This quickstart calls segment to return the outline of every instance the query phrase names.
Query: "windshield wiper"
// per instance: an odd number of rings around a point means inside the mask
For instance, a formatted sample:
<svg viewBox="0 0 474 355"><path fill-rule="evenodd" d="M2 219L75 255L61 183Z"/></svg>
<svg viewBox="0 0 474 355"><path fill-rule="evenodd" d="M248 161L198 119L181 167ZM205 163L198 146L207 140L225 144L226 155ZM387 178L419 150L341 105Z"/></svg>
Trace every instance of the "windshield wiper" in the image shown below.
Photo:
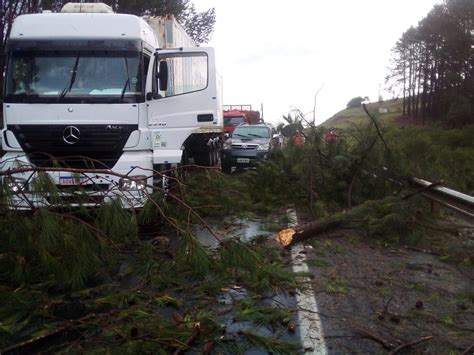
<svg viewBox="0 0 474 355"><path fill-rule="evenodd" d="M73 68L72 71L69 83L68 84L62 91L58 99L58 102L60 102L67 94L71 89L75 81L76 77L76 73L79 61L80 55L81 54L78 54Z"/></svg>
<svg viewBox="0 0 474 355"><path fill-rule="evenodd" d="M128 77L127 79L121 93L120 102L124 102L123 101L126 91L128 85L129 87L130 80Z"/></svg>
<svg viewBox="0 0 474 355"><path fill-rule="evenodd" d="M248 137L245 135L243 135L236 133L231 134L234 136L238 136L246 138Z"/></svg>
<svg viewBox="0 0 474 355"><path fill-rule="evenodd" d="M124 58L125 62L125 66L127 77L127 79L121 93L120 102L123 102L123 98L124 98L127 86L128 85L130 90L130 81L129 70L127 57L125 56Z"/></svg>
<svg viewBox="0 0 474 355"><path fill-rule="evenodd" d="M262 138L266 138L266 137L259 135L250 133L247 135L254 137Z"/></svg>

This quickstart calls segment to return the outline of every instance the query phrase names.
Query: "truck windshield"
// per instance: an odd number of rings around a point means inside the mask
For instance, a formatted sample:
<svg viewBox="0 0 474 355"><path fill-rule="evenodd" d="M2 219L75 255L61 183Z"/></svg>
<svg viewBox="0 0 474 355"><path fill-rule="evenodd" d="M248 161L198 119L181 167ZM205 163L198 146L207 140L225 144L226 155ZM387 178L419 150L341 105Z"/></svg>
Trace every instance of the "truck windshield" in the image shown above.
<svg viewBox="0 0 474 355"><path fill-rule="evenodd" d="M233 134L233 136L235 136L240 138L244 137L247 138L269 138L270 136L270 132L268 128L267 127L255 126L241 126L236 128Z"/></svg>
<svg viewBox="0 0 474 355"><path fill-rule="evenodd" d="M224 117L224 125L229 125L236 126L242 123L244 123L244 117L242 116L236 116L234 117Z"/></svg>
<svg viewBox="0 0 474 355"><path fill-rule="evenodd" d="M7 69L7 79L5 101L10 102L136 102L143 96L140 63L140 53L132 52L96 51L92 52L28 51L12 52Z"/></svg>

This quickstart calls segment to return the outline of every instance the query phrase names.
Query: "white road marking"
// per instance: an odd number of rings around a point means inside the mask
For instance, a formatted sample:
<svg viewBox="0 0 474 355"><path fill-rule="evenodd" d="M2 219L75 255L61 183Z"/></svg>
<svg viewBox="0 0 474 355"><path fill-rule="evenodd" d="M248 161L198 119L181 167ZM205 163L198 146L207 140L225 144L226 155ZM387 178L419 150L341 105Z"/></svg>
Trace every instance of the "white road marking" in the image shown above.
<svg viewBox="0 0 474 355"><path fill-rule="evenodd" d="M313 288L311 286L311 279L306 277L301 280L309 285L305 290L296 290L296 302L299 307L298 312L298 327L301 341L303 345L304 353L319 354L328 354L324 338L321 321L319 317L319 312ZM306 254L301 252L305 249L302 243L294 245L291 249L292 267L294 272L309 272L306 262ZM289 221L289 227L293 227L297 225L297 219L296 212L292 209L288 209L287 214Z"/></svg>

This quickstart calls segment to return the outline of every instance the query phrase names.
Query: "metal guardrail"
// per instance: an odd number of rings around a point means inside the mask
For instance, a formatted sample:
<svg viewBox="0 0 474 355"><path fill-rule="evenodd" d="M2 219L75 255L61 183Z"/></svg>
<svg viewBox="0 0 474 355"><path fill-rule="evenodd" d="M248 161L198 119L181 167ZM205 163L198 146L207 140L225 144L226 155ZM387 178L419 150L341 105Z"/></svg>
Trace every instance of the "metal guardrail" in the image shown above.
<svg viewBox="0 0 474 355"><path fill-rule="evenodd" d="M410 185L423 190L421 194L432 201L439 204L454 210L464 215L474 219L474 197L430 182L419 178L411 178L409 181Z"/></svg>

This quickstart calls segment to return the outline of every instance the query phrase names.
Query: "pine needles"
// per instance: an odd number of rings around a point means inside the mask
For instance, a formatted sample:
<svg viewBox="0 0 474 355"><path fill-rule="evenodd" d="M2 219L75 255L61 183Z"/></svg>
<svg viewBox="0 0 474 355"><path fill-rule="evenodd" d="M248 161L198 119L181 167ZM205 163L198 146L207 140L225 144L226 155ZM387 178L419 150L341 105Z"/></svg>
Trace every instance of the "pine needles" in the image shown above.
<svg viewBox="0 0 474 355"><path fill-rule="evenodd" d="M197 174L176 192L178 200L158 192L153 195L153 199L139 212L124 209L117 199L94 210L83 207L79 196L77 207L61 206L61 192L46 174L39 173L33 182L35 192L49 199L56 208L35 208L30 212L20 213L6 209L4 204L0 209L0 226L2 233L0 240L0 278L4 286L0 290L0 348L17 345L20 350L78 353L87 352L148 352L165 354L194 347L198 350L208 347L224 348L230 344L243 343L245 348L255 347L285 353L288 344L271 339L265 340L261 337L236 333L224 339L223 330L217 321L216 306L218 294L231 285L242 285L251 295L261 296L273 290L294 287L296 283L295 275L287 271L279 253L265 247L263 241L246 242L239 240L225 240L214 250L207 249L194 237L193 226L203 221L196 215L203 212L215 215L247 211L252 202L241 180L210 171L202 174ZM288 315L281 309L260 309L261 322L281 326ZM197 324L201 331L194 345L188 344ZM2 190L1 199L7 201L9 192ZM141 228L154 233L138 233ZM210 184L210 188L202 189L203 184ZM215 197L208 193L215 190ZM217 195L221 200L215 203Z"/></svg>
<svg viewBox="0 0 474 355"><path fill-rule="evenodd" d="M274 328L280 326L286 326L290 322L291 318L290 312L288 309L284 308L265 306L259 306L253 303L248 300L243 300L238 303L238 311L235 317L235 320L240 321L249 321L255 324L260 327L269 327Z"/></svg>
<svg viewBox="0 0 474 355"><path fill-rule="evenodd" d="M276 354L292 354L296 353L301 350L300 344L285 342L280 340L262 336L256 334L252 332L246 331L239 332L239 333L247 344L252 347L259 348L268 349L269 352Z"/></svg>

